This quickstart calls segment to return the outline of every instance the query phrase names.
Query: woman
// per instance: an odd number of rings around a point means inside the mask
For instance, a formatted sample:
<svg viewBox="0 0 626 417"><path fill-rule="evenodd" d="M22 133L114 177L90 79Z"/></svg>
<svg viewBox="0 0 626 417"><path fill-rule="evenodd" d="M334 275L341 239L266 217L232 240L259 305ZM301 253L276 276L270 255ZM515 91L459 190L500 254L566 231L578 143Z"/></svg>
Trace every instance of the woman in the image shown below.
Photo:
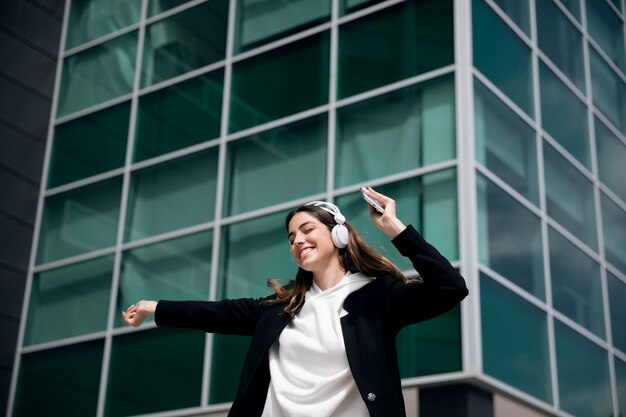
<svg viewBox="0 0 626 417"><path fill-rule="evenodd" d="M155 315L156 325L200 329L211 333L252 335L248 353L245 360L237 395L228 416L260 416L264 417L319 416L347 417L362 416L405 416L395 341L396 336L403 327L438 316L456 306L468 293L464 280L443 256L423 239L412 226L406 226L397 218L395 201L369 188L362 188L364 195L378 202L383 209L382 214L370 206L370 217L375 226L390 238L401 254L408 257L423 279L410 283L393 264L370 248L344 218L336 206L325 202L313 202L296 209L287 216L286 224L292 257L299 267L295 279L283 288L269 281L276 294L262 299L225 300L217 302L189 301L140 301L123 312L123 321L132 326L139 326L148 315Z"/></svg>

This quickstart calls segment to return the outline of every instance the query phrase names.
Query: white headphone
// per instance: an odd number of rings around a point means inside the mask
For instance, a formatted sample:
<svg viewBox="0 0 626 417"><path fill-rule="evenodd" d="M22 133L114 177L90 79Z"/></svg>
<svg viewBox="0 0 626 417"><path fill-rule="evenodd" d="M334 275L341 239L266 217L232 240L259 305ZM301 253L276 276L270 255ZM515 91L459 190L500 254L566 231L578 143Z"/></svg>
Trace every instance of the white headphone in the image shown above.
<svg viewBox="0 0 626 417"><path fill-rule="evenodd" d="M331 203L323 201L314 201L306 204L306 206L313 205L331 214L337 224L331 229L331 238L335 246L339 248L343 248L347 247L349 240L349 232L345 224L346 219L341 213L338 207Z"/></svg>

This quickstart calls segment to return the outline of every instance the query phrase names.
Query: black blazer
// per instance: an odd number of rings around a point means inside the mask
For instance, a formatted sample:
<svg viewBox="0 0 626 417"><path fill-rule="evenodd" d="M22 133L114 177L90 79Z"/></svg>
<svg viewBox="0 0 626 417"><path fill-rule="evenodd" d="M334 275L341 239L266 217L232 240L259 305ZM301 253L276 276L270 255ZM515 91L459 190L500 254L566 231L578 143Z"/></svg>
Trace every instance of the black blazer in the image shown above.
<svg viewBox="0 0 626 417"><path fill-rule="evenodd" d="M359 391L372 417L404 417L405 413L395 340L399 331L405 326L435 317L453 308L468 294L464 279L436 249L425 241L413 226L409 226L392 241L401 254L408 257L422 278L422 282L403 283L388 275L381 276L348 296L343 305L348 314L340 319L349 365ZM270 380L268 353L270 347L292 318L281 310L285 306L280 304L268 306L262 303L262 299L239 299L214 302L200 301L159 301L156 308L155 319L157 325L200 329L211 333L252 335L250 346L245 360L237 394L229 413L229 417L260 416L264 407Z"/></svg>

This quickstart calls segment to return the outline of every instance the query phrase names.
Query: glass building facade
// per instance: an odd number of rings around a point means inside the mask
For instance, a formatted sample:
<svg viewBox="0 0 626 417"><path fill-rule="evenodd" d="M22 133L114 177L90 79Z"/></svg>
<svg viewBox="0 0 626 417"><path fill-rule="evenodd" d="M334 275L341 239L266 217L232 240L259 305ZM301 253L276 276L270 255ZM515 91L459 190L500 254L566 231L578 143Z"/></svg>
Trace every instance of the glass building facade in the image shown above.
<svg viewBox="0 0 626 417"><path fill-rule="evenodd" d="M295 273L282 223L289 210L311 200L333 200L371 244L409 274L411 266L371 224L358 189L369 185L397 200L400 219L412 224L465 275L471 294L458 308L431 321L404 329L397 339L400 369L409 396L426 387L473 381L487 391L504 395L539 416L600 417L626 415L626 60L624 0L115 0L67 0L59 66L35 236L8 410L8 415L119 416L135 415L222 416L233 399L249 338L156 328L153 321L135 330L122 325L120 311L140 299L219 299L268 295L267 278L291 279ZM496 417L513 416L495 406Z"/></svg>

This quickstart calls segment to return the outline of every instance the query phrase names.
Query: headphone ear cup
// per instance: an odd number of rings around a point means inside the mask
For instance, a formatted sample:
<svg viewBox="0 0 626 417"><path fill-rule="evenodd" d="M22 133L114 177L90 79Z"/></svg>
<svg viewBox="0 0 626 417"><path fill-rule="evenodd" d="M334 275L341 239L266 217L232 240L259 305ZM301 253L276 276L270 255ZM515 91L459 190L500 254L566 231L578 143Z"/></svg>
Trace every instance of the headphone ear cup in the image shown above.
<svg viewBox="0 0 626 417"><path fill-rule="evenodd" d="M333 227L331 231L331 237L333 242L335 246L339 248L343 248L347 247L349 240L349 232L346 226L342 224Z"/></svg>

